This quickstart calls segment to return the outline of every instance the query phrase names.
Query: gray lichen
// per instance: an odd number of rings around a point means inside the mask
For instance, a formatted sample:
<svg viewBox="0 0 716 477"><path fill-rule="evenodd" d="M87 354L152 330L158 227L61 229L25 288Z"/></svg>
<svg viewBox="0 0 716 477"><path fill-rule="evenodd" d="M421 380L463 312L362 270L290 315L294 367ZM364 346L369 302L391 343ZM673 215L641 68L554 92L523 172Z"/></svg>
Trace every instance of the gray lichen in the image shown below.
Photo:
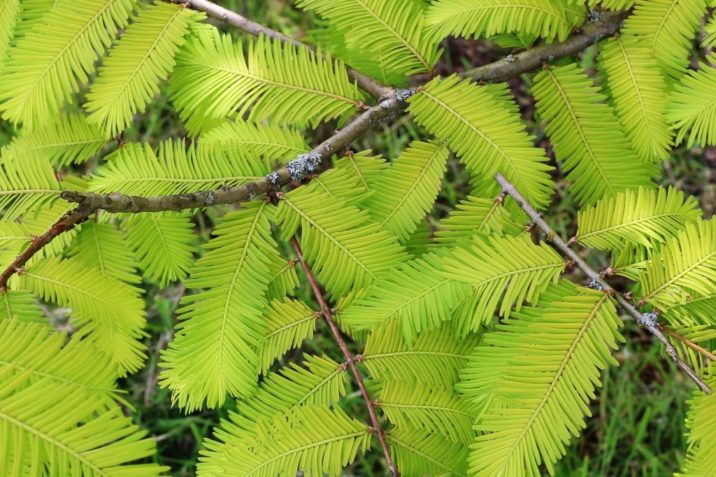
<svg viewBox="0 0 716 477"><path fill-rule="evenodd" d="M639 319L638 318L638 323L643 326L650 328L653 328L657 326L657 322L658 316L656 313L650 312L642 313Z"/></svg>
<svg viewBox="0 0 716 477"><path fill-rule="evenodd" d="M280 175L275 171L273 172L272 172L266 176L266 180L275 186L279 186L280 184Z"/></svg>
<svg viewBox="0 0 716 477"><path fill-rule="evenodd" d="M408 89L398 89L396 92L396 99L397 99L402 102L406 102L409 98L413 96L414 92L414 90Z"/></svg>
<svg viewBox="0 0 716 477"><path fill-rule="evenodd" d="M318 152L312 151L308 153L299 155L297 158L288 163L287 167L290 177L294 180L298 181L302 180L307 173L314 172L321 163L321 156Z"/></svg>

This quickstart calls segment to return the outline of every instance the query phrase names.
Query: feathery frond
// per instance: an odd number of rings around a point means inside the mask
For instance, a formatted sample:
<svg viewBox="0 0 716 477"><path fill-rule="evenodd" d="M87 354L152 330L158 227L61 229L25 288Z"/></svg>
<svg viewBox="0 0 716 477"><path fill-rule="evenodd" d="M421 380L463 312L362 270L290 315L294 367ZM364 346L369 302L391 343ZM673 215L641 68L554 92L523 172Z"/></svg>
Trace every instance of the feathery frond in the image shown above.
<svg viewBox="0 0 716 477"><path fill-rule="evenodd" d="M442 178L445 172L448 155L448 149L440 144L414 141L400 155L386 172L375 184L375 191L365 203L365 208L369 210L371 217L380 225L397 236L403 243L417 227L417 223L430 211L439 192Z"/></svg>
<svg viewBox="0 0 716 477"><path fill-rule="evenodd" d="M119 369L121 375L141 368L144 357L143 344L139 341L145 334L143 330L145 322L144 304L139 295L138 289L103 274L96 268L88 267L82 262L72 258L64 260L54 257L37 263L20 274L17 288L29 290L46 300L72 309L72 316L75 324L83 327L78 331L82 335L88 335L102 353L106 354Z"/></svg>
<svg viewBox="0 0 716 477"><path fill-rule="evenodd" d="M407 258L407 254L392 235L370 220L366 211L355 208L316 190L303 190L299 188L285 195L279 205L277 217L282 227L281 232L283 240L287 240L296 234L297 229L301 226L301 236L300 241L306 260L311 266L319 281L336 297L343 295L353 287L361 288L371 284L381 273L385 272Z"/></svg>
<svg viewBox="0 0 716 477"><path fill-rule="evenodd" d="M336 169L344 169L350 171L357 179L364 193L368 193L375 190L378 181L389 168L390 164L383 159L381 155L372 155L370 151L362 151L355 153L351 153L339 159L335 160L334 165Z"/></svg>
<svg viewBox="0 0 716 477"><path fill-rule="evenodd" d="M415 428L424 429L428 432L440 434L450 440L468 445L472 442L474 435L472 428L473 416L469 413L464 401L456 395L452 387L441 387L427 386L423 383L412 381L388 380L383 386L380 392L377 404L384 412L388 419L399 428Z"/></svg>
<svg viewBox="0 0 716 477"><path fill-rule="evenodd" d="M696 324L712 325L716 316L716 290L705 295L694 298L683 303L677 304L672 306L663 314L669 322L676 323L680 325L689 326Z"/></svg>
<svg viewBox="0 0 716 477"><path fill-rule="evenodd" d="M201 190L238 185L264 177L270 170L268 164L260 160L250 159L236 150L232 153L199 146L191 146L187 149L180 140L170 140L161 143L157 155L147 144L127 144L110 156L108 164L100 168L90 183L90 190L103 193L120 192L126 194L143 196L166 195L195 192Z"/></svg>
<svg viewBox="0 0 716 477"><path fill-rule="evenodd" d="M344 169L332 168L311 179L310 183L305 185L305 192L309 193L313 191L324 194L329 197L342 201L351 206L359 206L370 194L363 193L363 186L360 182L354 171Z"/></svg>
<svg viewBox="0 0 716 477"><path fill-rule="evenodd" d="M714 88L716 88L716 69L702 63L697 71L690 70L675 86L670 96L670 100L667 111L667 118L669 122L676 131L676 143L678 144L685 140L688 145L698 144L703 146L716 144L716 96L714 96Z"/></svg>
<svg viewBox="0 0 716 477"><path fill-rule="evenodd" d="M449 35L480 38L502 33L515 33L538 36L551 40L555 39L564 40L574 27L584 21L585 10L583 6L565 5L564 0L512 0L508 2L501 0L439 0L431 4L426 14L426 22L429 26L429 32L441 39Z"/></svg>
<svg viewBox="0 0 716 477"><path fill-rule="evenodd" d="M674 78L680 77L687 70L689 52L692 47L692 42L700 25L701 18L706 12L706 0L637 0L634 13L627 18L622 33L636 35L642 38L642 43L648 45L653 56L658 60L666 74Z"/></svg>
<svg viewBox="0 0 716 477"><path fill-rule="evenodd" d="M645 303L649 303L663 311L667 311L673 306L687 303L698 298L713 295L716 291L716 283L713 279L716 268L716 223L713 219L689 224L674 237L668 240L655 256L650 261L646 269L639 278L642 293L641 300Z"/></svg>
<svg viewBox="0 0 716 477"><path fill-rule="evenodd" d="M81 262L88 267L96 267L100 273L128 283L135 284L141 280L137 274L135 261L130 249L128 249L120 231L114 224L90 222L83 225L76 238L70 253L74 260Z"/></svg>
<svg viewBox="0 0 716 477"><path fill-rule="evenodd" d="M7 55L21 9L20 0L0 0L0 71L2 71L2 65Z"/></svg>
<svg viewBox="0 0 716 477"><path fill-rule="evenodd" d="M178 312L181 320L175 339L163 354L161 385L172 389L174 402L189 412L198 409L205 403L212 407L222 405L228 393L234 396L247 396L254 391L259 371L259 359L257 349L266 327L262 315L267 303L265 295L271 275L269 267L273 256L278 254L270 229L268 204L264 202L249 202L241 209L228 214L215 230L216 235L207 245L208 252L195 263L186 287L205 289L193 295L186 295Z"/></svg>
<svg viewBox="0 0 716 477"><path fill-rule="evenodd" d="M307 406L295 409L292 413L274 418L271 422L262 423L258 433L261 437L251 442L238 441L227 449L227 459L223 472L237 476L272 477L282 474L294 474L300 470L309 475L340 475L342 469L353 461L359 453L363 453L370 448L371 432L367 425L349 417L339 409L330 410L317 406Z"/></svg>
<svg viewBox="0 0 716 477"><path fill-rule="evenodd" d="M294 296L294 291L300 284L296 270L297 266L295 260L288 260L278 255L274 255L271 259L269 266L271 276L267 292L267 299L272 300L279 300L287 296Z"/></svg>
<svg viewBox="0 0 716 477"><path fill-rule="evenodd" d="M6 290L0 294L0 326L3 321L14 320L18 322L43 324L47 325L48 321L43 314L34 297L29 292L16 290Z"/></svg>
<svg viewBox="0 0 716 477"><path fill-rule="evenodd" d="M585 246L607 250L620 250L626 243L651 248L673 236L687 224L697 221L702 214L697 201L694 197L685 198L683 192L674 188L665 188L654 189L641 187L637 190L627 190L612 197L601 200L591 207L580 210L578 216L579 227L576 239Z"/></svg>
<svg viewBox="0 0 716 477"><path fill-rule="evenodd" d="M247 115L249 120L258 122L269 118L274 124L287 123L302 127L307 125L316 126L321 120L337 118L355 109L362 97L354 85L350 83L344 65L328 56L324 57L305 48L300 48L263 37L248 41L248 51L245 55L243 45L232 40L230 36L216 32L212 35L198 35L192 38L177 57L177 65L170 81L170 95L183 120L192 118L197 126L192 129L201 131L205 120L223 119L237 112L239 116Z"/></svg>
<svg viewBox="0 0 716 477"><path fill-rule="evenodd" d="M427 475L434 475L462 477L467 476L467 466L468 448L462 444L450 441L437 434L430 434L422 430L399 427L391 430L387 437L391 452L402 475L410 476Z"/></svg>
<svg viewBox="0 0 716 477"><path fill-rule="evenodd" d="M629 141L603 95L594 87L590 79L575 63L543 70L535 76L535 82L532 90L537 100L537 112L547 124L545 128L552 142L557 158L562 161L567 172L567 177L573 184L573 190L578 201L586 206L601 198L611 196L626 189L650 185L650 178L656 175L656 168L642 161L631 148Z"/></svg>
<svg viewBox="0 0 716 477"><path fill-rule="evenodd" d="M446 79L437 78L425 85L421 92L411 97L409 111L415 115L416 121L449 145L465 163L469 171L482 177L492 179L499 171L518 188L526 198L540 209L547 204L552 188L552 182L547 172L551 170L543 150L533 146L533 138L526 133L517 115L512 114L514 106L506 99L504 86L479 86L468 81L460 81L456 75Z"/></svg>
<svg viewBox="0 0 716 477"><path fill-rule="evenodd" d="M473 196L469 196L458 204L449 216L441 221L439 229L435 233L437 243L448 245L453 245L473 239L479 234L511 235L515 236L524 231L524 227L515 222L511 215L499 200L489 199Z"/></svg>
<svg viewBox="0 0 716 477"><path fill-rule="evenodd" d="M686 420L687 426L688 452L682 473L674 474L680 477L706 477L713 472L714 466L716 466L716 444L712 438L716 424L716 400L705 394L697 391L689 402L690 407ZM716 380L713 375L713 368L706 383L710 386L716 386Z"/></svg>
<svg viewBox="0 0 716 477"><path fill-rule="evenodd" d="M588 400L594 397L594 388L600 384L600 370L617 363L611 355L621 337L618 331L621 322L608 295L562 282L543 294L539 306L525 308L493 333L488 333L478 349L493 358L475 362L478 367L488 367L499 355L510 364L502 369L503 376L496 392L498 396L476 423L475 428L480 433L471 448L469 473L476 475L540 476L539 466L543 463L552 474L555 461L565 453L570 435L576 435L584 426L584 415L589 413Z"/></svg>
<svg viewBox="0 0 716 477"><path fill-rule="evenodd" d="M0 108L4 117L15 123L21 122L29 129L44 123L58 112L94 71L97 56L103 54L119 30L125 27L137 0L77 0L69 2L61 2L43 17L43 21L36 23L11 51L3 69L3 80L0 84ZM52 34L47 34L49 26Z"/></svg>
<svg viewBox="0 0 716 477"><path fill-rule="evenodd" d="M381 67L389 72L395 71L407 76L415 73L426 72L432 69L439 56L438 41L427 36L423 24L423 3L418 0L393 0L388 2L380 0L298 0L298 7L315 11L330 22L331 27L341 31L345 36L349 49L363 49L371 52L376 56Z"/></svg>
<svg viewBox="0 0 716 477"><path fill-rule="evenodd" d="M277 160L287 160L309 150L310 149L300 131L282 126L269 125L239 120L225 122L201 135L198 142L205 148L215 147L225 151L238 149L250 158L257 158L262 157L270 164Z"/></svg>
<svg viewBox="0 0 716 477"><path fill-rule="evenodd" d="M145 213L134 215L125 222L126 228L126 238L129 245L134 251L136 258L145 278L155 282L162 288L172 282L183 280L187 275L194 261L193 254L195 249L196 237L193 230L194 226L189 217L182 213Z"/></svg>
<svg viewBox="0 0 716 477"><path fill-rule="evenodd" d="M466 361L468 356L480 339L475 336L459 337L448 323L439 328L421 333L412 345L408 344L404 338L399 327L392 323L380 327L373 331L368 338L362 360L373 377L389 377L400 380L418 381L428 385L449 387L457 381L459 371Z"/></svg>
<svg viewBox="0 0 716 477"><path fill-rule="evenodd" d="M148 104L159 91L158 82L166 79L174 66L174 57L183 43L191 21L198 16L190 9L169 3L159 2L144 7L109 53L103 65L99 67L98 76L87 94L85 108L89 114L89 121L102 126L108 136L116 135L130 125L134 114L143 112Z"/></svg>
<svg viewBox="0 0 716 477"><path fill-rule="evenodd" d="M407 343L412 344L421 332L436 328L443 322L452 318L451 311L470 294L471 288L468 284L460 282L453 277L440 274L445 257L445 253L432 253L399 265L369 287L364 296L355 300L346 308L341 316L341 322L352 329L361 330L377 329L378 325L396 323Z"/></svg>
<svg viewBox="0 0 716 477"><path fill-rule="evenodd" d="M0 158L0 207L3 211L3 219L12 220L30 211L34 211L51 204L55 199L59 198L60 186L52 168L46 158L34 155L21 158Z"/></svg>
<svg viewBox="0 0 716 477"><path fill-rule="evenodd" d="M600 67L607 73L607 83L619 119L637 154L642 160L654 162L665 160L669 155L672 135L667 124L665 116L668 98L665 80L659 69L658 61L649 49L637 37L629 36L614 37L603 44Z"/></svg>
<svg viewBox="0 0 716 477"><path fill-rule="evenodd" d="M271 302L265 316L267 327L266 333L260 346L260 370L264 375L277 358L281 358L288 350L300 347L304 339L312 338L319 315L300 300L283 299L283 301L275 300Z"/></svg>
<svg viewBox="0 0 716 477"><path fill-rule="evenodd" d="M476 239L465 248L453 248L444 260L440 276L468 283L473 289L466 302L467 314L464 310L457 326L464 332L478 330L481 324L488 322L496 311L500 316L508 318L513 307L519 310L522 302L534 303L542 292L552 283L556 281L564 269L564 259L545 243L535 246L528 235L522 235L518 237L489 237Z"/></svg>

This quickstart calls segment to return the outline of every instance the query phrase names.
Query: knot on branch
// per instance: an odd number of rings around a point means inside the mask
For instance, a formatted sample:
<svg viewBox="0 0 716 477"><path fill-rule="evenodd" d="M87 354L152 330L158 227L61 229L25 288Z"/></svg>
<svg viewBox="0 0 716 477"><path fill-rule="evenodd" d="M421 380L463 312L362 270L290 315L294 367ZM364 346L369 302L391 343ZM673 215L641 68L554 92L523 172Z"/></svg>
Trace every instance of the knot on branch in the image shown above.
<svg viewBox="0 0 716 477"><path fill-rule="evenodd" d="M645 313L642 313L638 319L638 323L642 326L649 328L656 328L658 324L657 319L658 321L658 315L653 312L649 312Z"/></svg>

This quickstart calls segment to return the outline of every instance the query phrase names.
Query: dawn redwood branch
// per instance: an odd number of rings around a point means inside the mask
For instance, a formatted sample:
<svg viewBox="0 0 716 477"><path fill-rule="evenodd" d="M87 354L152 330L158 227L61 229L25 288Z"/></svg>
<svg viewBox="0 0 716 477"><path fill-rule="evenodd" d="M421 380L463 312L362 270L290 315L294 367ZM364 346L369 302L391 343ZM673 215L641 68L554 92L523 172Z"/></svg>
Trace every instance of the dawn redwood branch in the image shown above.
<svg viewBox="0 0 716 477"><path fill-rule="evenodd" d="M217 19L225 23L240 29L252 35L257 36L263 35L292 45L313 50L311 46L305 44L291 37L260 24L252 21L237 13L207 0L165 0L205 13L210 17ZM371 78L349 67L348 72L349 77L356 82L359 87L377 99L383 99L390 93L391 88L380 84Z"/></svg>
<svg viewBox="0 0 716 477"><path fill-rule="evenodd" d="M0 292L4 292L7 288L8 280L15 274L21 272L28 261L33 256L56 237L61 234L72 229L77 225L87 220L93 211L85 206L81 205L64 215L45 232L41 235L32 238L31 242L27 247L0 275Z"/></svg>
<svg viewBox="0 0 716 477"><path fill-rule="evenodd" d="M371 398L366 388L362 377L356 365L356 358L350 351L347 346L340 330L335 322L333 314L330 307L325 300L323 293L312 271L304 259L302 250L296 238L294 236L291 240L291 244L302 267L315 297L318 302L321 309L321 313L329 326L334 337L345 358L346 362L352 373L367 407L373 429L376 434L384 455L388 467L392 477L399 477L399 472L391 456L389 448L385 437L385 433L377 417L375 402Z"/></svg>
<svg viewBox="0 0 716 477"><path fill-rule="evenodd" d="M541 216L519 192L503 175L498 173L495 178L500 185L503 193L512 197L516 202L531 219L533 223L546 234L548 240L567 257L591 279L592 283L599 285L600 289L614 297L622 309L636 320L638 324L645 328L657 339L662 342L668 355L673 359L677 366L695 382L704 393L711 394L711 389L698 376L679 356L676 350L665 336L656 320L656 313L641 313L637 308L606 282L598 272L593 269L567 245L544 220Z"/></svg>

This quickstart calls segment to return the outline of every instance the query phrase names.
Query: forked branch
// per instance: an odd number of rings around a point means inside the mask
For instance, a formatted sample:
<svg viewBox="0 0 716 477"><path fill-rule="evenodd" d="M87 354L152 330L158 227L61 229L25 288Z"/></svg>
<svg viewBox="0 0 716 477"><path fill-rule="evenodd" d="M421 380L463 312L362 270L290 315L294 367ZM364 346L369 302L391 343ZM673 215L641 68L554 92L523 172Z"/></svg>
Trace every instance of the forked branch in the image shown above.
<svg viewBox="0 0 716 477"><path fill-rule="evenodd" d="M623 296L607 283L598 272L593 269L575 252L561 238L543 219L542 217L520 193L503 175L498 173L495 178L502 188L502 192L512 197L540 230L546 234L548 240L589 277L593 283L599 284L604 292L614 297L622 309L630 315L664 345L667 353L681 370L707 394L711 394L711 390L688 365L679 356L676 350L666 337L656 321L656 316L651 313L642 313Z"/></svg>
<svg viewBox="0 0 716 477"><path fill-rule="evenodd" d="M346 344L341 332L336 323L333 314L324 297L320 286L310 268L304 259L302 250L296 238L294 236L291 240L291 244L302 267L315 297L318 302L321 309L321 313L329 326L334 337L358 386L360 392L365 402L370 418L372 426L382 449L388 467L392 477L398 477L400 474L391 456L389 447L385 438L385 433L377 416L375 404L366 388L361 374L357 367L355 356L351 353Z"/></svg>

